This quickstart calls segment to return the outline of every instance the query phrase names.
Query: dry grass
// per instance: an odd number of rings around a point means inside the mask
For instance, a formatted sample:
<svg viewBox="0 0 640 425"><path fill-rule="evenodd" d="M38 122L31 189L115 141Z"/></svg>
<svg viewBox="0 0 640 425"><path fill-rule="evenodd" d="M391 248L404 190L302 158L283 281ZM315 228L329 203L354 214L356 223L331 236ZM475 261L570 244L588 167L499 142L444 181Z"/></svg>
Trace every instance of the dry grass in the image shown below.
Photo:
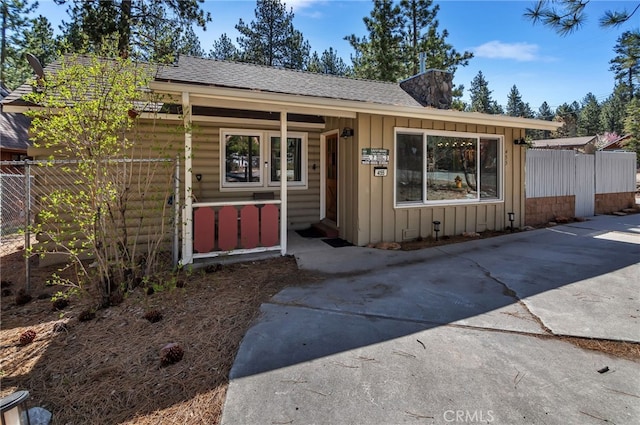
<svg viewBox="0 0 640 425"><path fill-rule="evenodd" d="M73 299L69 307L60 312L53 311L50 299L36 299L23 306L15 305L13 296L3 296L2 303L1 357L2 361L2 397L18 389L29 389L31 404L42 406L53 412L55 424L158 424L214 424L219 422L228 382L228 375L242 337L259 311L259 305L284 287L310 281L313 277L298 270L294 258L280 258L258 262L230 265L211 273L198 271L185 278L185 287L157 292L150 296L139 289L130 294L121 305L96 311L96 319L81 323L77 317L93 303L89 298ZM176 364L164 367L160 365L160 349L169 342L178 342L185 350L184 358ZM24 346L19 345L20 333L32 328L37 334L34 342ZM142 316L151 309L160 310L164 319L152 324ZM41 284L33 286L33 295L55 292ZM57 323L66 323L65 329L53 331ZM2 270L8 270L7 258L3 258ZM10 289L20 287L15 283Z"/></svg>

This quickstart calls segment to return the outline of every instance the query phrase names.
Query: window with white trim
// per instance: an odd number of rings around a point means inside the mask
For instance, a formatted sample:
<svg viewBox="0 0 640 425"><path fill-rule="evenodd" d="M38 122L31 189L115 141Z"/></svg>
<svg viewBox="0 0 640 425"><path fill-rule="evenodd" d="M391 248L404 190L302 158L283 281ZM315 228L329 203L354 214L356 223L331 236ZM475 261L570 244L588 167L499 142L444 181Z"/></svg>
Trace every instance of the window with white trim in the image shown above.
<svg viewBox="0 0 640 425"><path fill-rule="evenodd" d="M233 188L258 190L262 187L266 189L280 186L280 144L281 140L279 132L227 129L221 129L221 156L224 160L221 164L221 188L228 189ZM286 175L288 188L307 188L307 133L287 132L287 154Z"/></svg>
<svg viewBox="0 0 640 425"><path fill-rule="evenodd" d="M502 200L501 136L411 129L395 129L395 200L397 206L405 206L429 204L444 204Z"/></svg>

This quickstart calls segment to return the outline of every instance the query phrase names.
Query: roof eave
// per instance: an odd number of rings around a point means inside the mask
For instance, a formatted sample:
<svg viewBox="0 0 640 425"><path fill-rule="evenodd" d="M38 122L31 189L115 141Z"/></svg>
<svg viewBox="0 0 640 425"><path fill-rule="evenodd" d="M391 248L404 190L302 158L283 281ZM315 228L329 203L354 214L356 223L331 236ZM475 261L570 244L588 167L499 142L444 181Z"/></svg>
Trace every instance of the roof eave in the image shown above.
<svg viewBox="0 0 640 425"><path fill-rule="evenodd" d="M430 119L451 122L459 122L481 125L554 131L561 127L562 123L515 117L430 108L414 107L347 100L258 91L249 89L226 88L208 85L197 85L188 83L156 80L150 83L150 88L156 91L177 94L187 92L193 95L232 101L238 101L262 105L269 104L274 110L285 111L297 111L301 108L313 109L331 116L351 116L355 113L368 113L372 114L398 116L408 118Z"/></svg>

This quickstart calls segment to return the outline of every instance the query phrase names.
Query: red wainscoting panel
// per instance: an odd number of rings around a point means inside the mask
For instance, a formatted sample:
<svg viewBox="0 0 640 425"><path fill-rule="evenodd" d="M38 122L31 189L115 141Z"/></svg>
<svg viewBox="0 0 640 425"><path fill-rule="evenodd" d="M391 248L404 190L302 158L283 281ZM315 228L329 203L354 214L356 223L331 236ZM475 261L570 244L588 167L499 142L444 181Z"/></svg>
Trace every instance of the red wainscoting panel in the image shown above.
<svg viewBox="0 0 640 425"><path fill-rule="evenodd" d="M218 244L220 250L225 251L233 250L237 248L238 236L238 219L237 209L232 206L224 206L219 212L219 230L218 228L219 238Z"/></svg>
<svg viewBox="0 0 640 425"><path fill-rule="evenodd" d="M242 208L240 215L241 217L241 248L248 249L252 249L257 247L259 242L259 213L258 208L254 205L247 205Z"/></svg>
<svg viewBox="0 0 640 425"><path fill-rule="evenodd" d="M207 253L214 250L215 242L215 213L213 209L209 207L201 207L196 209L194 216L194 250L199 253Z"/></svg>
<svg viewBox="0 0 640 425"><path fill-rule="evenodd" d="M266 204L261 209L261 245L267 247L278 245L279 235L279 227L278 222L279 212L277 206L272 204Z"/></svg>

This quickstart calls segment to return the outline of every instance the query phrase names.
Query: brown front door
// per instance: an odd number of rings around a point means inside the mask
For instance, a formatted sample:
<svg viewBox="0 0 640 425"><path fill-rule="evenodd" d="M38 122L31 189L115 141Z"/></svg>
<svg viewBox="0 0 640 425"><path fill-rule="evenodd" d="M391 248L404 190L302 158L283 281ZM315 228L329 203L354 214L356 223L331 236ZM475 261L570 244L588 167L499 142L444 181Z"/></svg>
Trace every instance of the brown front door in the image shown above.
<svg viewBox="0 0 640 425"><path fill-rule="evenodd" d="M334 222L337 222L337 191L338 153L337 151L338 137L337 133L326 137L326 191L325 195L326 199L325 206L325 218Z"/></svg>

